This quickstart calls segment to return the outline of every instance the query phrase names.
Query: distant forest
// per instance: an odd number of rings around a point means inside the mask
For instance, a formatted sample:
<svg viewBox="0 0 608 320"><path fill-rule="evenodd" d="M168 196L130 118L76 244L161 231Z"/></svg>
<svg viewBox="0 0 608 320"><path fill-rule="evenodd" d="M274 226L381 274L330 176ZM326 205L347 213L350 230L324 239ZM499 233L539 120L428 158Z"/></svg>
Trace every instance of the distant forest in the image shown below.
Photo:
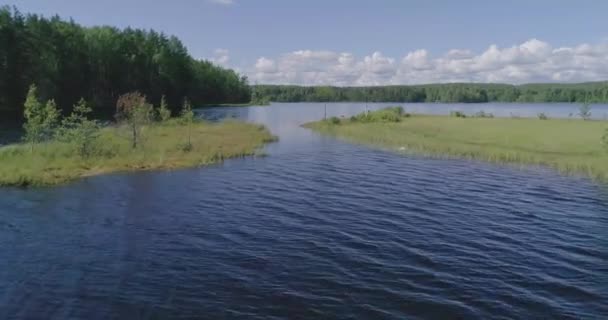
<svg viewBox="0 0 608 320"><path fill-rule="evenodd" d="M246 103L251 101L304 102L312 101L323 102L355 101L386 102L543 102L608 103L608 81L576 84L534 84L518 85L496 84L441 84L400 86L352 87L261 85L250 87L247 78L210 62L193 58L179 39L155 31L128 28L123 29L107 26L83 27L71 20L64 20L57 16L48 18L33 14L22 14L16 8L0 7L0 120L21 120L26 93L31 84L36 84L41 100L54 99L63 114L67 114L82 96L93 109L94 114L99 117L110 117L114 116L117 97L125 93L140 90L151 103L158 104L164 94L174 113L187 97L194 106L225 103Z"/></svg>
<svg viewBox="0 0 608 320"><path fill-rule="evenodd" d="M271 101L282 102L395 102L462 103L505 102L555 102L578 103L608 103L608 82L590 82L575 84L528 84L522 85L459 83L399 86L349 87L314 86L315 87L279 85L257 85L253 87L253 97L263 97Z"/></svg>
<svg viewBox="0 0 608 320"><path fill-rule="evenodd" d="M72 21L63 20L57 16L48 18L32 14L23 15L16 8L0 7L0 118L19 120L23 112L23 105L29 86L36 83L42 100L54 99L64 114L69 113L73 105L82 97L91 105L97 116L113 117L117 98L122 94L136 90L146 95L149 101L158 104L163 94L175 112L182 104L185 97L195 105L214 103L241 103L250 101L251 94L247 79L230 70L219 67L207 61L192 58L180 40L175 37L152 31L128 28L122 29L107 26L95 27L83 27Z"/></svg>

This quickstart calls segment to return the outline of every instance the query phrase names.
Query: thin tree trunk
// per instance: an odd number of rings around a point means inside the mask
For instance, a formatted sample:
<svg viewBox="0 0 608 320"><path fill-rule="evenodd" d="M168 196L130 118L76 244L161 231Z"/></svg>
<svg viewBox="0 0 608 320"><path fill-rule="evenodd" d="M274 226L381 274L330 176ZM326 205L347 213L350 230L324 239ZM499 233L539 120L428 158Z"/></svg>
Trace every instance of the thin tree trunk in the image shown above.
<svg viewBox="0 0 608 320"><path fill-rule="evenodd" d="M133 149L137 148L137 132L136 127L134 124L132 127L132 137L133 135L132 142L132 147Z"/></svg>
<svg viewBox="0 0 608 320"><path fill-rule="evenodd" d="M191 129L192 123L189 124L188 135L188 144L191 148Z"/></svg>

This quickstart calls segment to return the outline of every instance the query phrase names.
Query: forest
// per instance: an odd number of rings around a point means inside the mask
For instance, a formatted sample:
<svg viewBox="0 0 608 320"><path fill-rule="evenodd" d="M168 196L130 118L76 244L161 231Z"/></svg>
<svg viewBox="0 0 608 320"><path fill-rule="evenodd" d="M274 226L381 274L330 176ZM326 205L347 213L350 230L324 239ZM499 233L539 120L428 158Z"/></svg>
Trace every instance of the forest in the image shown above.
<svg viewBox="0 0 608 320"><path fill-rule="evenodd" d="M83 97L92 108L94 116L107 119L114 115L116 99L124 93L138 91L144 94L151 103L158 104L163 95L173 112L177 111L186 97L195 105L218 103L241 103L250 101L251 93L247 78L231 70L217 66L208 61L193 58L178 38L153 31L129 28L123 29L108 26L84 27L71 20L64 20L57 16L48 18L33 14L22 14L16 8L0 7L0 120L22 121L24 101L29 87L35 83L41 100L54 99L61 113L69 114L76 103Z"/></svg>
<svg viewBox="0 0 608 320"><path fill-rule="evenodd" d="M253 97L263 97L271 101L282 102L411 102L446 103L473 103L496 102L554 102L577 103L608 103L608 82L589 82L574 84L531 84L519 85L497 84L457 83L442 84L359 87L346 87L316 86L312 87L284 85L255 85L252 90Z"/></svg>
<svg viewBox="0 0 608 320"><path fill-rule="evenodd" d="M114 117L116 101L120 95L135 91L142 92L151 103L157 105L164 95L171 111L176 112L186 97L195 106L214 104L276 101L281 102L339 102L350 101L365 102L437 102L441 103L528 102L608 103L608 82L594 82L575 84L529 84L521 85L464 83L362 87L263 85L249 86L247 77L204 60L193 58L179 38L154 31L130 28L122 29L108 26L84 27L71 20L66 20L56 16L48 18L34 14L22 14L16 8L0 7L0 122L21 122L23 118L23 104L29 87L36 84L41 101L53 99L62 115L67 115L82 97L92 109L92 115L99 118Z"/></svg>

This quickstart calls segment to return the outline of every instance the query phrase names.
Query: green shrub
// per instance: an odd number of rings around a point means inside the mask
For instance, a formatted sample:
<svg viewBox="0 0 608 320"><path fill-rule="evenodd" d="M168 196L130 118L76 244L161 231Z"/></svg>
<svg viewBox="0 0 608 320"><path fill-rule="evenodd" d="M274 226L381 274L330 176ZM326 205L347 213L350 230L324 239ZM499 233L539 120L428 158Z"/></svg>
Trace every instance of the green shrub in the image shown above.
<svg viewBox="0 0 608 320"><path fill-rule="evenodd" d="M31 84L24 105L24 116L25 120L24 127L25 132L24 141L28 142L33 150L34 145L48 140L52 137L57 125L59 118L59 112L54 100L50 100L45 104L39 101L37 91L37 87Z"/></svg>
<svg viewBox="0 0 608 320"><path fill-rule="evenodd" d="M330 124L334 124L335 125L340 124L341 120L337 117L333 116L334 117L329 118L329 122Z"/></svg>
<svg viewBox="0 0 608 320"><path fill-rule="evenodd" d="M467 116L463 112L459 111L451 111L450 114L451 117L462 118L466 118Z"/></svg>
<svg viewBox="0 0 608 320"><path fill-rule="evenodd" d="M482 110L482 111L475 113L474 117L479 118L494 118L494 115L491 113L487 113Z"/></svg>
<svg viewBox="0 0 608 320"><path fill-rule="evenodd" d="M81 158L88 158L97 150L97 140L100 134L100 124L95 120L89 120L88 115L93 111L82 98L74 107L71 115L63 119L61 126L57 131L56 138L60 141L73 145Z"/></svg>
<svg viewBox="0 0 608 320"><path fill-rule="evenodd" d="M591 117L591 106L589 103L585 103L579 107L579 116L584 120L589 120Z"/></svg>
<svg viewBox="0 0 608 320"><path fill-rule="evenodd" d="M166 123L171 117L171 112L167 104L165 96L163 95L161 99L161 102L159 107L157 111L158 113L158 120L163 123Z"/></svg>
<svg viewBox="0 0 608 320"><path fill-rule="evenodd" d="M410 114L405 113L402 107L396 106L398 107L390 107L374 111L370 111L358 114L352 117L351 116L351 121L356 122L400 122L404 116L409 118Z"/></svg>
<svg viewBox="0 0 608 320"><path fill-rule="evenodd" d="M187 150L188 151L192 150L191 135L192 137L192 125L195 121L195 114L188 99L185 99L183 105L181 113L181 117L180 119L184 125L186 125L188 129L188 133L187 148L183 150Z"/></svg>
<svg viewBox="0 0 608 320"><path fill-rule="evenodd" d="M538 119L543 120L547 120L549 119L547 115L544 113L540 113L536 116L538 116Z"/></svg>

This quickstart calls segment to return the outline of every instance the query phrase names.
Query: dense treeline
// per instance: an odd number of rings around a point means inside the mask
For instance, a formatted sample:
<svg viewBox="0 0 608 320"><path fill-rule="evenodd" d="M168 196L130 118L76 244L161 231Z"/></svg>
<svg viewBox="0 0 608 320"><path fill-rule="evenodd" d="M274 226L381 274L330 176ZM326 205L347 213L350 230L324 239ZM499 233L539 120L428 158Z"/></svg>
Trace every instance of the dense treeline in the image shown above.
<svg viewBox="0 0 608 320"><path fill-rule="evenodd" d="M251 94L246 77L242 77L233 71L216 66L207 61L193 59L179 39L158 32L128 28L123 30L107 26L90 28L81 26L72 21L66 21L57 17L47 18L36 15L24 15L14 8L0 7L0 114L18 119L23 115L23 105L29 86L36 83L41 100L54 98L62 113L69 114L73 105L83 96L92 109L95 115L109 117L113 115L117 98L124 93L137 90L146 95L150 101L158 105L163 94L175 113L186 97L194 104L250 102Z"/></svg>
<svg viewBox="0 0 608 320"><path fill-rule="evenodd" d="M320 86L314 87L271 85L258 85L253 88L253 95L266 98L272 101L281 102L337 102L346 101L361 102L365 101L376 102L432 102L455 103L508 102L537 102L608 103L608 82L591 82L576 84L529 84L523 85L463 83L398 86L354 87L338 87Z"/></svg>

